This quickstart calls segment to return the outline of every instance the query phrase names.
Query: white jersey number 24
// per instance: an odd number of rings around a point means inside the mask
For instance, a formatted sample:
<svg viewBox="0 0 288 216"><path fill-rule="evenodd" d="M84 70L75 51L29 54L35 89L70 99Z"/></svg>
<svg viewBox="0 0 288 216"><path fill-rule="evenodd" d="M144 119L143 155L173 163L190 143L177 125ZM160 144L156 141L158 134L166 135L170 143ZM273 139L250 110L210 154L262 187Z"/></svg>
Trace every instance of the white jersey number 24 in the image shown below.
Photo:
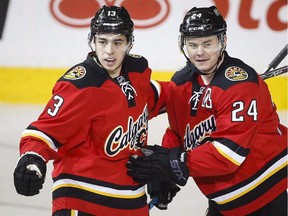
<svg viewBox="0 0 288 216"><path fill-rule="evenodd" d="M241 122L245 121L245 115L239 113L243 113L243 110L247 110L245 108L245 103L242 101L237 101L233 103L232 107L234 108L232 111L232 122ZM256 100L252 100L249 105L247 111L247 115L250 117L252 117L253 121L257 121L258 117L257 104Z"/></svg>

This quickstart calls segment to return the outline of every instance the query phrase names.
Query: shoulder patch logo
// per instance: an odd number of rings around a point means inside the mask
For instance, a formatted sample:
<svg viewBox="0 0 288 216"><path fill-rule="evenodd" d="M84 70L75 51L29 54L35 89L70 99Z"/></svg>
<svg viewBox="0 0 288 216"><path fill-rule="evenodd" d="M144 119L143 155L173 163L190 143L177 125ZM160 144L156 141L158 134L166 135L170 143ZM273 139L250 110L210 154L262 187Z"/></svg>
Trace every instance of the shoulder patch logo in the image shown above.
<svg viewBox="0 0 288 216"><path fill-rule="evenodd" d="M74 68L67 72L63 77L63 78L71 80L75 80L83 78L86 74L86 69L82 66L78 66Z"/></svg>
<svg viewBox="0 0 288 216"><path fill-rule="evenodd" d="M225 76L228 80L233 81L242 81L247 79L248 77L248 73L241 68L236 66L232 66L228 68L227 68L225 72Z"/></svg>

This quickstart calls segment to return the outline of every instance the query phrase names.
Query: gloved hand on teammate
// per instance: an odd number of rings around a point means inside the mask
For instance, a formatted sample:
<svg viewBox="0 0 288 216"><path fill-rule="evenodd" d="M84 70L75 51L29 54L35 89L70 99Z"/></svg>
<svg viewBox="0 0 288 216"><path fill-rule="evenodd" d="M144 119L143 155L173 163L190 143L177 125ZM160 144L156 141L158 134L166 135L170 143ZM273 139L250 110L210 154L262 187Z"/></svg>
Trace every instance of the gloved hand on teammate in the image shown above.
<svg viewBox="0 0 288 216"><path fill-rule="evenodd" d="M167 181L171 181L181 186L185 185L188 179L189 175L189 171L186 165L187 153L180 148L175 148L169 149L156 145L152 146L146 146L141 148L141 150L145 156L130 157L126 166L128 169L127 174L132 177L134 181L140 184L146 184L154 182Z"/></svg>
<svg viewBox="0 0 288 216"><path fill-rule="evenodd" d="M14 185L16 189L17 193L27 196L32 196L39 193L40 189L42 189L45 178L46 172L46 164L42 157L36 154L32 154L28 153L20 157L20 158L14 171Z"/></svg>
<svg viewBox="0 0 288 216"><path fill-rule="evenodd" d="M179 188L175 183L168 181L159 181L161 182L157 182L149 183L147 186L147 191L151 199L152 199L155 197L157 197L158 201L154 204L158 209L163 210L167 210L169 204L180 190L180 186Z"/></svg>

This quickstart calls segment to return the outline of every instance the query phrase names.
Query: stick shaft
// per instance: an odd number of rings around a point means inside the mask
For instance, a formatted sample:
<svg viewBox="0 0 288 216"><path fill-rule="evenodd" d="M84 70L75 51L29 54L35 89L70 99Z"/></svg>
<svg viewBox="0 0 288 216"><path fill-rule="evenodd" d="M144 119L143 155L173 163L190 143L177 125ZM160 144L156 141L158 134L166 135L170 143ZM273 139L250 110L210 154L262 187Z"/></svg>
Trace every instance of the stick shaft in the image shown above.
<svg viewBox="0 0 288 216"><path fill-rule="evenodd" d="M152 198L148 204L149 212L151 210L158 201L158 197L156 196L152 197Z"/></svg>
<svg viewBox="0 0 288 216"><path fill-rule="evenodd" d="M275 69L279 64L286 56L288 51L288 44L285 45L285 46L278 54L271 62L267 67L263 73L263 74L271 70L271 69Z"/></svg>
<svg viewBox="0 0 288 216"><path fill-rule="evenodd" d="M273 70L267 71L267 72L260 75L261 78L265 80L266 79L270 78L286 73L288 71L288 67L287 65Z"/></svg>

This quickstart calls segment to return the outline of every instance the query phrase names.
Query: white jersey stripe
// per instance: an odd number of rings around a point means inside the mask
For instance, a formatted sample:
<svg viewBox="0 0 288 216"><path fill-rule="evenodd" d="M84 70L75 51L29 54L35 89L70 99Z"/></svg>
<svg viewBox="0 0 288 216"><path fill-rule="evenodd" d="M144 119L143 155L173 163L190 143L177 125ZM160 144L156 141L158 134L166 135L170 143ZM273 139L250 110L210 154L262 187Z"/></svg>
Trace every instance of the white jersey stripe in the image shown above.
<svg viewBox="0 0 288 216"><path fill-rule="evenodd" d="M104 196L120 198L137 198L143 196L145 193L145 186L141 187L136 190L119 190L102 186L92 184L80 181L69 179L65 178L67 179L61 179L54 182L53 187L53 191L57 190L59 188L64 187L68 187L77 188L83 190L90 191L88 192L99 194Z"/></svg>
<svg viewBox="0 0 288 216"><path fill-rule="evenodd" d="M240 155L230 149L226 146L217 141L213 141L212 143L221 155L229 160L238 166L244 161L246 157Z"/></svg>
<svg viewBox="0 0 288 216"><path fill-rule="evenodd" d="M150 80L150 81L153 85L157 91L158 95L159 98L161 91L161 86L158 82L154 80Z"/></svg>
<svg viewBox="0 0 288 216"><path fill-rule="evenodd" d="M45 134L40 131L31 129L27 129L23 131L22 136L22 137L31 136L35 137L42 140L43 141L51 148L52 148L52 149L57 151L58 149L55 145L53 141Z"/></svg>
<svg viewBox="0 0 288 216"><path fill-rule="evenodd" d="M286 155L280 159L270 167L261 175L257 178L248 184L236 190L226 194L212 199L214 201L219 204L224 204L228 202L232 201L244 195L258 186L270 177L275 173L284 167L287 166L287 155Z"/></svg>

